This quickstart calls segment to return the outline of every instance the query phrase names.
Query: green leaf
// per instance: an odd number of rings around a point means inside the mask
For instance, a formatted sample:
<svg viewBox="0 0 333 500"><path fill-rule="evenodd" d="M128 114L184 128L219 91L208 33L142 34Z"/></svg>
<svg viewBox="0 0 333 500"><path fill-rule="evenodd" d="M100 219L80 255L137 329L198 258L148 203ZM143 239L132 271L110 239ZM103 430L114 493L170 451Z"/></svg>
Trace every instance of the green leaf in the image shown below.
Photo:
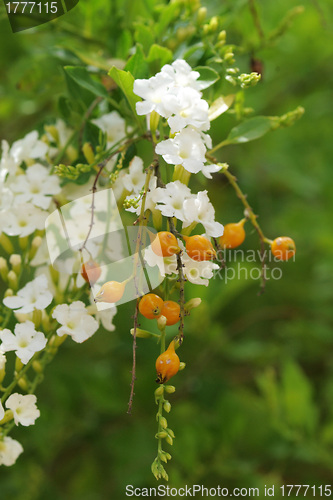
<svg viewBox="0 0 333 500"><path fill-rule="evenodd" d="M65 66L64 69L68 76L73 80L80 86L97 96L105 98L109 97L108 93L103 85L99 82L94 80L89 73L85 67L73 66Z"/></svg>
<svg viewBox="0 0 333 500"><path fill-rule="evenodd" d="M147 62L159 61L159 69L164 65L172 61L173 57L173 55L172 51L168 49L157 44L153 44L150 48L147 58Z"/></svg>
<svg viewBox="0 0 333 500"><path fill-rule="evenodd" d="M211 105L209 109L209 120L212 121L228 110L233 103L235 97L234 93L224 97L222 96L221 96L214 101Z"/></svg>
<svg viewBox="0 0 333 500"><path fill-rule="evenodd" d="M292 361L287 361L283 368L282 375L282 399L287 421L293 427L297 427L305 429L309 431L313 431L317 422L317 414L315 405L312 396L312 387L310 382L299 366Z"/></svg>
<svg viewBox="0 0 333 500"><path fill-rule="evenodd" d="M137 122L142 129L143 127L143 123L136 113L136 103L141 99L133 93L134 78L133 75L127 71L121 70L113 66L110 70L108 74L115 82L124 94L131 110Z"/></svg>
<svg viewBox="0 0 333 500"><path fill-rule="evenodd" d="M218 73L213 69L207 66L199 66L195 68L195 71L198 71L200 74L200 78L199 76L198 81L200 85L200 89L202 90L207 88L214 84L220 77Z"/></svg>
<svg viewBox="0 0 333 500"><path fill-rule="evenodd" d="M141 44L146 54L148 54L150 48L154 43L154 37L151 29L146 26L141 24L137 24L134 36L136 42Z"/></svg>
<svg viewBox="0 0 333 500"><path fill-rule="evenodd" d="M179 18L180 12L180 6L178 2L171 2L167 6L163 5L159 6L159 9L164 11L159 15L159 19L155 26L155 31L158 36L163 35L167 28L171 23L175 19Z"/></svg>
<svg viewBox="0 0 333 500"><path fill-rule="evenodd" d="M255 117L245 121L231 130L224 144L234 144L245 143L257 139L261 137L271 130L272 126L272 121L270 117L260 116Z"/></svg>
<svg viewBox="0 0 333 500"><path fill-rule="evenodd" d="M136 49L136 53L129 59L124 69L125 71L129 71L135 79L143 79L149 77L149 68L144 55L141 45L137 45Z"/></svg>

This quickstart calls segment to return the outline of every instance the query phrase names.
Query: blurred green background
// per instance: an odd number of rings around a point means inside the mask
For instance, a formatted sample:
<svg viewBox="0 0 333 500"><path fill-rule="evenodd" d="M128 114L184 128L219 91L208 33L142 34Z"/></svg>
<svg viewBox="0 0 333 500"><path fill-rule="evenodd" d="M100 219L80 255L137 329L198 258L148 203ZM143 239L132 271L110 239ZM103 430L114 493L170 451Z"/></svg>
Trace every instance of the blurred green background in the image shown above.
<svg viewBox="0 0 333 500"><path fill-rule="evenodd" d="M258 296L259 281L241 278L228 281L221 279L212 280L209 287L190 286L187 297L202 296L202 307L193 312L186 324L186 341L179 354L188 367L173 380L178 390L170 398L173 408L168 420L176 435L168 470L172 488L199 483L209 487L260 487L285 484L331 484L333 475L333 242L332 219L333 208L332 139L333 85L333 6L321 0L303 1L305 10L274 45L253 52L263 63L263 81L246 93L246 105L254 108L256 114L280 115L301 105L306 113L293 127L279 130L251 143L227 147L219 153L219 159L228 163L245 191L267 237L289 235L296 240L297 254L295 262L270 265L282 269L283 279L268 281L265 294ZM157 485L149 467L156 454L154 389L156 344L143 340L139 342L136 393L133 416L126 415L129 392L132 346L129 333L133 304L120 306L115 322L116 332L98 334L82 345L66 342L54 362L48 367L46 378L37 393L41 415L34 427L16 429L12 436L24 444L25 452L14 467L0 469L0 500L100 500L125 498L125 486L148 487ZM113 58L126 43L125 27L146 14L148 1L106 2L81 0L78 6L62 18L33 30L13 35L3 11L0 23L1 70L0 79L0 137L12 141L57 114L57 97L66 91L61 65L77 62L73 50L97 60L100 54ZM210 14L220 14L230 42L247 48L237 59L241 70L249 73L251 50L258 45L258 35L246 0L203 1ZM242 218L242 207L227 182L220 175L206 185L220 221L225 224ZM296 0L260 1L257 5L264 34L274 30L290 8L300 4ZM214 123L213 136L222 139L236 122L232 115L224 115ZM244 249L258 249L257 237L248 224ZM249 270L259 263L240 263ZM237 270L237 262L229 265Z"/></svg>

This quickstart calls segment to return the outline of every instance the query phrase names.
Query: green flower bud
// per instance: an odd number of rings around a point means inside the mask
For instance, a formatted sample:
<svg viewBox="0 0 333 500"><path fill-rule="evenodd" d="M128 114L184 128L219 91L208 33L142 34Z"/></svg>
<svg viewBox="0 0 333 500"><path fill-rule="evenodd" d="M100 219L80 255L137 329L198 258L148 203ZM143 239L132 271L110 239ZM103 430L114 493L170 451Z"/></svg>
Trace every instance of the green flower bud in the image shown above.
<svg viewBox="0 0 333 500"><path fill-rule="evenodd" d="M5 291L4 296L4 297L13 296L14 294L13 290L10 288L9 288Z"/></svg>
<svg viewBox="0 0 333 500"><path fill-rule="evenodd" d="M43 367L41 363L37 360L35 360L34 362L33 360L32 367L36 373L42 373L43 371Z"/></svg>
<svg viewBox="0 0 333 500"><path fill-rule="evenodd" d="M162 428L165 429L166 429L168 424L167 425L167 421L165 417L160 417L159 422Z"/></svg>
<svg viewBox="0 0 333 500"><path fill-rule="evenodd" d="M168 438L169 436L166 431L162 431L158 432L155 436L157 439L161 439Z"/></svg>
<svg viewBox="0 0 333 500"><path fill-rule="evenodd" d="M186 366L186 363L184 362L180 362L179 371L183 370Z"/></svg>
<svg viewBox="0 0 333 500"><path fill-rule="evenodd" d="M8 236L3 233L0 233L0 244L2 247L6 252L6 253L10 254L14 253L14 249L13 245L8 237Z"/></svg>
<svg viewBox="0 0 333 500"><path fill-rule="evenodd" d="M207 8L205 7L200 7L197 14L197 21L199 24L203 24L207 16Z"/></svg>
<svg viewBox="0 0 333 500"><path fill-rule="evenodd" d="M166 438L165 438L167 443L172 446L173 444L173 440L171 436L169 435L168 434Z"/></svg>
<svg viewBox="0 0 333 500"><path fill-rule="evenodd" d="M155 394L156 397L158 397L162 395L163 395L164 391L164 386L162 385L160 386L156 389L154 394Z"/></svg>
<svg viewBox="0 0 333 500"><path fill-rule="evenodd" d="M89 164L93 164L95 160L95 156L91 144L86 142L83 146L82 149L84 155L88 163Z"/></svg>
<svg viewBox="0 0 333 500"><path fill-rule="evenodd" d="M0 274L3 281L7 281L8 272L8 268L7 261L2 257L0 257Z"/></svg>
<svg viewBox="0 0 333 500"><path fill-rule="evenodd" d="M173 386L171 385L167 385L164 387L166 392L170 394L175 392L176 390L177 389Z"/></svg>
<svg viewBox="0 0 333 500"><path fill-rule="evenodd" d="M169 401L165 401L164 405L163 406L164 409L168 414L171 410L171 405Z"/></svg>

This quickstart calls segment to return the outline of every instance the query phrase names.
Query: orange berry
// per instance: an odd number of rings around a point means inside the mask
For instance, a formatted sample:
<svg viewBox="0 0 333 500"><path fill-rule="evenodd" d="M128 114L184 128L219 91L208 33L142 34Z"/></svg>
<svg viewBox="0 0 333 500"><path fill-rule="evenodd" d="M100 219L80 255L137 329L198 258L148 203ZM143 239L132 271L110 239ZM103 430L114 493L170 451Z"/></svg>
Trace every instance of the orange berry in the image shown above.
<svg viewBox="0 0 333 500"><path fill-rule="evenodd" d="M235 248L242 244L245 239L246 234L243 226L246 220L247 219L243 219L237 223L229 223L224 226L224 234L220 237L219 242L222 248L226 249L230 249Z"/></svg>
<svg viewBox="0 0 333 500"><path fill-rule="evenodd" d="M180 319L180 306L177 302L171 301L164 301L163 308L162 307L161 315L166 317L166 325L168 326L176 324Z"/></svg>
<svg viewBox="0 0 333 500"><path fill-rule="evenodd" d="M126 282L120 283L116 281L109 281L104 284L95 298L95 301L100 302L114 303L120 300L124 294Z"/></svg>
<svg viewBox="0 0 333 500"><path fill-rule="evenodd" d="M82 265L81 271L81 275L85 281L90 283L92 285L97 282L101 274L101 269L98 264L94 261L90 260L88 261Z"/></svg>
<svg viewBox="0 0 333 500"><path fill-rule="evenodd" d="M180 362L179 358L175 351L174 341L172 341L166 351L159 356L156 361L156 365L157 377L156 382L160 384L164 384L166 382L172 377L177 374L179 370Z"/></svg>
<svg viewBox="0 0 333 500"><path fill-rule="evenodd" d="M216 253L212 244L207 238L201 235L195 235L190 237L184 236L186 243L186 251L189 257L196 261L203 261L212 260L216 258Z"/></svg>
<svg viewBox="0 0 333 500"><path fill-rule="evenodd" d="M161 316L161 312L163 307L163 302L162 298L155 294L151 293L142 297L139 304L139 310L142 315L148 319L157 319Z"/></svg>
<svg viewBox="0 0 333 500"><path fill-rule="evenodd" d="M284 237L279 237L273 240L271 244L271 249L272 253L277 259L285 261L289 260L290 258L294 256L296 252L296 248L295 243L290 237L282 236Z"/></svg>
<svg viewBox="0 0 333 500"><path fill-rule="evenodd" d="M156 234L154 239L151 244L151 247L154 253L159 256L168 257L172 255L180 252L180 248L177 241L176 237L170 232L165 231L161 231Z"/></svg>

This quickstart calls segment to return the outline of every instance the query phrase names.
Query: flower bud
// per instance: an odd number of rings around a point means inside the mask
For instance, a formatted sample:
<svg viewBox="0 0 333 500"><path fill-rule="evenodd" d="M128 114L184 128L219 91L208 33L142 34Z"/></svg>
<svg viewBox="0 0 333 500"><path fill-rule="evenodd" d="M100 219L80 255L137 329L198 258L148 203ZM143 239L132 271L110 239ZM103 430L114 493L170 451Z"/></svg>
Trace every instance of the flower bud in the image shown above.
<svg viewBox="0 0 333 500"><path fill-rule="evenodd" d="M2 425L12 420L13 418L13 414L12 410L6 410L3 419L0 421L0 425Z"/></svg>
<svg viewBox="0 0 333 500"><path fill-rule="evenodd" d="M171 410L171 405L169 401L165 401L164 405L163 406L164 409L168 414Z"/></svg>
<svg viewBox="0 0 333 500"><path fill-rule="evenodd" d="M169 437L166 431L162 431L158 432L155 436L157 439L163 439Z"/></svg>
<svg viewBox="0 0 333 500"><path fill-rule="evenodd" d="M159 421L160 425L163 429L167 429L168 426L167 421L165 417L160 417Z"/></svg>
<svg viewBox="0 0 333 500"><path fill-rule="evenodd" d="M205 21L207 14L207 8L205 7L200 7L197 13L197 20L199 24L201 24Z"/></svg>
<svg viewBox="0 0 333 500"><path fill-rule="evenodd" d="M18 278L16 273L12 270L8 272L7 280L8 278L8 283L11 289L16 290L18 289Z"/></svg>
<svg viewBox="0 0 333 500"><path fill-rule="evenodd" d="M161 315L158 319L157 321L157 325L160 331L162 331L164 330L167 323L167 318L165 316Z"/></svg>
<svg viewBox="0 0 333 500"><path fill-rule="evenodd" d="M82 149L84 155L89 165L94 163L95 159L95 157L91 144L86 142L83 146Z"/></svg>
<svg viewBox="0 0 333 500"><path fill-rule="evenodd" d="M18 384L19 386L22 390L27 392L29 388L29 387L26 377L22 377L18 380Z"/></svg>
<svg viewBox="0 0 333 500"><path fill-rule="evenodd" d="M8 237L8 236L3 233L0 233L0 244L5 251L9 254L11 254L14 252L14 248L12 243Z"/></svg>
<svg viewBox="0 0 333 500"><path fill-rule="evenodd" d="M139 328L137 328L136 331L136 337L139 338L151 338L155 336L159 337L155 334L146 330L143 330ZM130 331L131 335L134 336L134 329L133 327Z"/></svg>
<svg viewBox="0 0 333 500"><path fill-rule="evenodd" d="M165 385L164 388L166 392L170 394L175 392L176 390L174 386L170 385Z"/></svg>
<svg viewBox="0 0 333 500"><path fill-rule="evenodd" d="M154 393L156 397L158 397L162 395L163 395L164 391L164 386L159 386L155 391L155 393Z"/></svg>
<svg viewBox="0 0 333 500"><path fill-rule="evenodd" d="M185 302L184 308L186 312L190 312L193 309L197 307L201 304L202 301L201 298L192 298L194 299L190 299L186 304Z"/></svg>
<svg viewBox="0 0 333 500"><path fill-rule="evenodd" d="M186 366L186 363L184 362L180 362L179 371L184 370Z"/></svg>
<svg viewBox="0 0 333 500"><path fill-rule="evenodd" d="M169 435L167 435L166 438L165 437L167 443L172 446L173 444L173 438Z"/></svg>
<svg viewBox="0 0 333 500"><path fill-rule="evenodd" d="M42 373L43 371L43 366L41 364L38 360L34 360L36 361L33 361L32 366L33 370L37 373Z"/></svg>
<svg viewBox="0 0 333 500"><path fill-rule="evenodd" d="M9 288L5 291L4 296L4 297L13 296L14 294L13 290L10 288Z"/></svg>
<svg viewBox="0 0 333 500"><path fill-rule="evenodd" d="M8 268L7 261L2 257L0 257L0 274L3 281L7 281L8 272Z"/></svg>
<svg viewBox="0 0 333 500"><path fill-rule="evenodd" d="M42 239L40 236L35 236L32 241L30 250L28 256L30 261L31 260L35 257L35 256L39 247L41 246L43 240Z"/></svg>
<svg viewBox="0 0 333 500"><path fill-rule="evenodd" d="M22 259L20 255L16 254L12 254L10 257L9 261L11 265L14 272L18 275L20 274L21 268Z"/></svg>

